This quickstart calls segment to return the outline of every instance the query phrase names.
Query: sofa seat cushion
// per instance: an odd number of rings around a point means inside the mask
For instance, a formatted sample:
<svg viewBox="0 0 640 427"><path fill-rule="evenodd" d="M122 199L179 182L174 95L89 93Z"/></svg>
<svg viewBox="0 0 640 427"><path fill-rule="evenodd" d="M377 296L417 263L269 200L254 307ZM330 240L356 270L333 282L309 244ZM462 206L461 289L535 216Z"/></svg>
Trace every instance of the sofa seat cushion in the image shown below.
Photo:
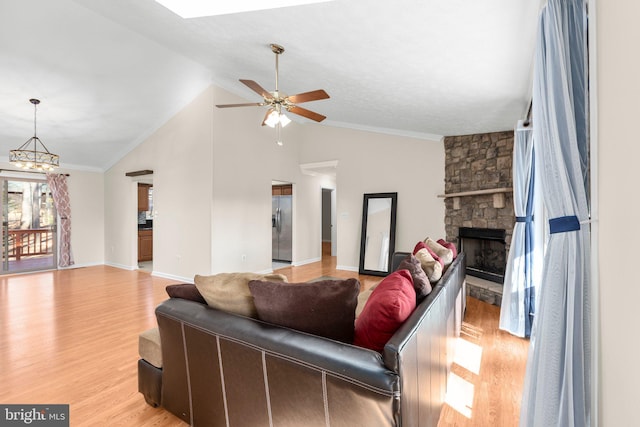
<svg viewBox="0 0 640 427"><path fill-rule="evenodd" d="M354 344L362 347L381 352L387 342L410 315L416 307L416 294L414 289L411 275L408 270L397 270L381 281L369 297L362 312L356 321L355 326Z"/></svg>
<svg viewBox="0 0 640 427"><path fill-rule="evenodd" d="M147 330L139 334L139 356L152 365L158 368L162 368L163 365L160 336L158 326Z"/></svg>
<svg viewBox="0 0 640 427"><path fill-rule="evenodd" d="M238 272L240 273L220 273L215 275L207 276L196 275L194 279L195 285L209 306L222 310L249 317L258 318L253 296L248 285L250 280L263 280L283 282L287 281L286 276L279 274L270 274L266 275L254 273Z"/></svg>
<svg viewBox="0 0 640 427"><path fill-rule="evenodd" d="M354 278L342 280L324 280L312 282L297 283L275 282L255 280L249 282L249 287L253 296L259 319L274 324L344 342L351 344L353 340L355 313L360 286L360 282Z"/></svg>

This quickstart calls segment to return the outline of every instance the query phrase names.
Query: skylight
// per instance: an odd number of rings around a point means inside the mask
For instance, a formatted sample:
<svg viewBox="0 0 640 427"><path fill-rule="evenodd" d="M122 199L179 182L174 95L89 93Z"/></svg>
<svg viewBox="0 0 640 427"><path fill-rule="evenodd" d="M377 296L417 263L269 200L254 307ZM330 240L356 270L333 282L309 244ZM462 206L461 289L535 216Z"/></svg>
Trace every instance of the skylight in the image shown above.
<svg viewBox="0 0 640 427"><path fill-rule="evenodd" d="M229 14L285 7L327 2L332 0L245 0L223 1L199 0L154 0L183 18L193 18Z"/></svg>

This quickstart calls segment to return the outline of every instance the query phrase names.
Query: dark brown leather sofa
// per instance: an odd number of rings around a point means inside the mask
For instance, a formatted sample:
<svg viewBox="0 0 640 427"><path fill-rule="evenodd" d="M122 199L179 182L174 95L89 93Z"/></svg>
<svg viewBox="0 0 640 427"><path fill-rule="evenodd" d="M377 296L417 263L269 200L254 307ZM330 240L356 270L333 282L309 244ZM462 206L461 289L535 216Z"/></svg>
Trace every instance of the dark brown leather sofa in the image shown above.
<svg viewBox="0 0 640 427"><path fill-rule="evenodd" d="M228 313L191 301L171 298L157 306L156 313L162 346L163 368L159 370L141 359L139 363L139 389L149 404L162 406L189 424L199 426L257 427L262 426L437 426L446 391L448 373L452 364L455 339L459 334L465 303L465 257L461 253L433 289L386 345L382 354L369 350ZM407 253L394 254L394 266Z"/></svg>

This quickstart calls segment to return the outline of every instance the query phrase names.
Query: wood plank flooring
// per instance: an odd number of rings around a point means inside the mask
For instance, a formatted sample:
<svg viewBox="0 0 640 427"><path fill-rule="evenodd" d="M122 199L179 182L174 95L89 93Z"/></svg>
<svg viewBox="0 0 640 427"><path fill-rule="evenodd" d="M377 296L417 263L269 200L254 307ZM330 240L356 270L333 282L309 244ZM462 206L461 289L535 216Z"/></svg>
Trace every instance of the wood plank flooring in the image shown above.
<svg viewBox="0 0 640 427"><path fill-rule="evenodd" d="M498 329L500 308L468 296L466 312L462 327L462 332L457 344L454 362L449 378L446 404L443 408L438 427L474 427L478 426L505 427L518 427L521 400L529 341L513 336L506 332Z"/></svg>
<svg viewBox="0 0 640 427"><path fill-rule="evenodd" d="M138 333L155 325L154 307L166 297L165 286L176 281L154 277L145 272L123 270L105 266L0 277L0 403L38 404L57 403L70 404L71 426L185 426L183 422L164 410L148 406L137 390ZM470 414L470 419L448 404L443 412L439 426L517 426L527 342L497 331L497 308L470 298L468 306L464 341L482 348L479 373L471 372L460 360L452 372L471 385L473 396L460 410ZM335 270L335 258L327 257L321 262L299 267L289 267L277 271L287 275L290 281L305 281L321 276L354 277L356 273ZM380 277L360 276L363 290L378 282ZM463 354L478 353L470 347L464 350Z"/></svg>

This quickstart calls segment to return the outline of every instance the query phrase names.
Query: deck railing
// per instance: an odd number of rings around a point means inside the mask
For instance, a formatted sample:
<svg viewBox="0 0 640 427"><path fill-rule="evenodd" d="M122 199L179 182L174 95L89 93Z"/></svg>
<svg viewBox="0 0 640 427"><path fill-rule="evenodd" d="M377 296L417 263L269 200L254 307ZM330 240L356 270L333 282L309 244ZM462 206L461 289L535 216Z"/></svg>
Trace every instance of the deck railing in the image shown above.
<svg viewBox="0 0 640 427"><path fill-rule="evenodd" d="M14 259L19 261L23 256L42 255L53 254L53 230L46 228L41 229L16 229L8 231L8 255L9 259Z"/></svg>

